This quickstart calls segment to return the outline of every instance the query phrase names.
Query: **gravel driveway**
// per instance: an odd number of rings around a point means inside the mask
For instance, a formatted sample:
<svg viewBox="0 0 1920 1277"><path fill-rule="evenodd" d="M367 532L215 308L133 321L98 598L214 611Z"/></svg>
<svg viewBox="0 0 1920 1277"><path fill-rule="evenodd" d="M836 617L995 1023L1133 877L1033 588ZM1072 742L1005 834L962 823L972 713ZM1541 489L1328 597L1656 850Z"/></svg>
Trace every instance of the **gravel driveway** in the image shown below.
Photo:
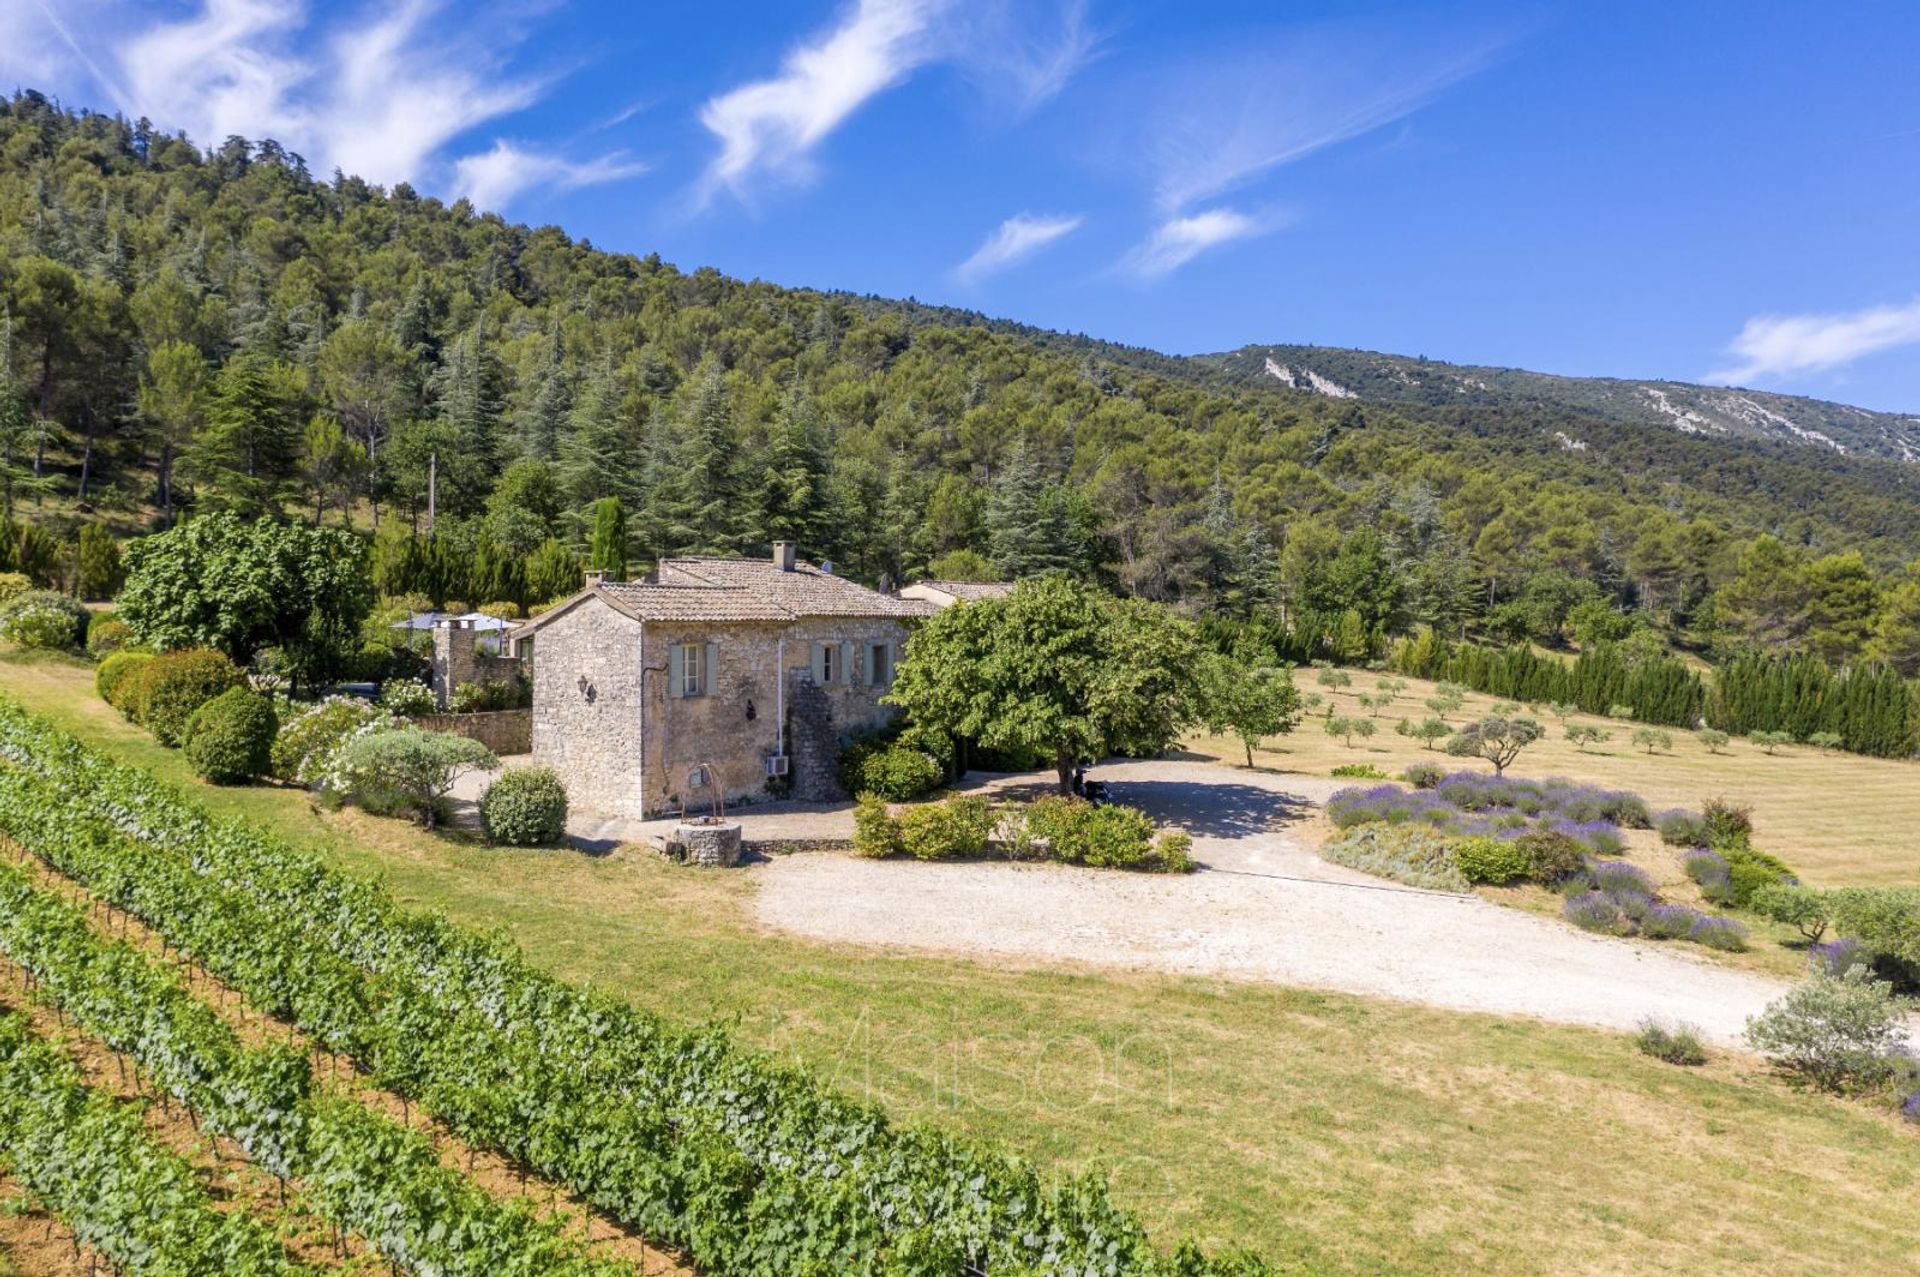
<svg viewBox="0 0 1920 1277"><path fill-rule="evenodd" d="M1730 970L1680 948L1588 935L1563 923L1473 898L1415 890L1329 864L1310 851L1301 828L1340 781L1249 772L1206 762L1158 761L1103 764L1097 775L1113 783L1117 797L1191 833L1203 871L1175 878L1037 865L874 862L837 854L786 855L748 869L759 881L757 915L769 927L827 940L1044 963L1086 964L1239 978L1414 1000L1436 1006L1630 1030L1649 1014L1690 1023L1717 1044L1735 1045L1747 1018L1784 990L1779 982ZM782 813L743 814L750 838L777 836ZM808 826L827 824L811 811Z"/></svg>

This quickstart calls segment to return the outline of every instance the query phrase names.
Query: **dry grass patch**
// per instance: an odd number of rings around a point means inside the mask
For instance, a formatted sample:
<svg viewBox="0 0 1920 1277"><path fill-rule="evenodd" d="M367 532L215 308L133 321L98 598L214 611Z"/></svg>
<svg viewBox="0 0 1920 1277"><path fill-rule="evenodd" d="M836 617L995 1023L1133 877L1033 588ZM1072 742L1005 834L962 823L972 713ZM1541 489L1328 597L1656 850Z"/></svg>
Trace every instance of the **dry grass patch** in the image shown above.
<svg viewBox="0 0 1920 1277"><path fill-rule="evenodd" d="M1920 883L1920 780L1920 765L1906 760L1873 759L1793 744L1772 755L1737 738L1714 755L1689 732L1672 728L1673 750L1650 755L1629 743L1636 724L1581 714L1568 720L1613 732L1611 741L1580 750L1565 740L1561 722L1542 707L1536 716L1548 729L1548 738L1523 751L1509 773L1529 777L1560 776L1639 793L1654 810L1679 806L1697 809L1704 799L1719 796L1753 807L1757 844L1785 858L1812 886L1887 885ZM1410 678L1393 706L1379 710L1376 735L1349 748L1309 717L1291 735L1272 739L1254 755L1258 766L1322 776L1341 764L1370 763L1393 776L1416 761L1455 769L1487 769L1486 763L1452 757L1394 733L1399 718L1423 719L1432 713L1423 702L1434 693L1434 684ZM1295 672L1302 693L1319 693L1339 717L1368 716L1355 697L1372 693L1379 674L1351 669L1352 686L1341 690L1319 686L1311 669ZM1232 766L1245 762L1239 741L1197 736L1186 748ZM1499 699L1469 692L1463 708L1447 716L1455 727L1491 712Z"/></svg>

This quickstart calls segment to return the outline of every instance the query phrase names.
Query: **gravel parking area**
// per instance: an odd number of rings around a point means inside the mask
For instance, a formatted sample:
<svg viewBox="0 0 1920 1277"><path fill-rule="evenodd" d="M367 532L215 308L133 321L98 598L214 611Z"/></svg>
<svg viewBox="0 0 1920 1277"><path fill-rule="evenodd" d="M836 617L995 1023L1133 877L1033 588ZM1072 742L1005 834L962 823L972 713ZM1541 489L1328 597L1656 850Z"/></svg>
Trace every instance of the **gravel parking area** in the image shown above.
<svg viewBox="0 0 1920 1277"><path fill-rule="evenodd" d="M1082 964L1265 981L1412 1000L1432 1005L1629 1030L1650 1014L1694 1024L1713 1042L1734 1046L1747 1018L1783 991L1777 982L1721 967L1677 948L1589 935L1564 924L1467 896L1419 891L1328 864L1313 854L1303 828L1340 781L1252 772L1204 762L1153 761L1104 764L1097 775L1113 783L1116 797L1192 834L1203 871L1177 878L1034 865L873 862L832 854L784 856L747 870L759 879L757 917L769 927L820 939L1035 964ZM780 818L743 813L750 822Z"/></svg>

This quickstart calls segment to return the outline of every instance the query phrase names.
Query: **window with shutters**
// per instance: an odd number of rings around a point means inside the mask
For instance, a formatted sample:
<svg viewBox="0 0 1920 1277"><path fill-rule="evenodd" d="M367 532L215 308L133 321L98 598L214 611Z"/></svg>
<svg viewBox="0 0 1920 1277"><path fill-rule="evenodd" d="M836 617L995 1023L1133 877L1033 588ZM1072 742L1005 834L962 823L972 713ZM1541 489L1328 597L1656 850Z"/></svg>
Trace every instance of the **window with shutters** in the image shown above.
<svg viewBox="0 0 1920 1277"><path fill-rule="evenodd" d="M819 645L820 666L823 683L831 684L844 678L844 674L840 667L841 659L841 652L838 645L829 643Z"/></svg>
<svg viewBox="0 0 1920 1277"><path fill-rule="evenodd" d="M705 644L688 643L675 645L676 661L676 676L680 697L696 697L706 694L708 675Z"/></svg>
<svg viewBox="0 0 1920 1277"><path fill-rule="evenodd" d="M869 684L875 686L885 686L891 683L893 674L890 645L883 643L869 644L867 669Z"/></svg>

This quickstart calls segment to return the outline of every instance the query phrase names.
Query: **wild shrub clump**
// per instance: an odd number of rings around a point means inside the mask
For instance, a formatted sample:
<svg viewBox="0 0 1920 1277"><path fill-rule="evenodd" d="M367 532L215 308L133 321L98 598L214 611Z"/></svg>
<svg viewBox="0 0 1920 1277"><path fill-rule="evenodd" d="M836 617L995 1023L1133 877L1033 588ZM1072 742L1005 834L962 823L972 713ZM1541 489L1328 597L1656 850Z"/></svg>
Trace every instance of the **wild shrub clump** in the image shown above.
<svg viewBox="0 0 1920 1277"><path fill-rule="evenodd" d="M406 718L420 717L434 713L438 707L433 690L425 684L413 679L392 679L381 685L379 696L380 706L397 717Z"/></svg>
<svg viewBox="0 0 1920 1277"><path fill-rule="evenodd" d="M496 712L523 709L531 706L531 687L525 678L494 679L460 684L454 688L449 700L449 709L456 713Z"/></svg>
<svg viewBox="0 0 1920 1277"><path fill-rule="evenodd" d="M279 725L273 702L245 687L232 687L194 711L185 728L183 755L196 774L216 784L247 783L269 773L271 766L271 751Z"/></svg>
<svg viewBox="0 0 1920 1277"><path fill-rule="evenodd" d="M565 836L568 796L564 784L551 767L511 768L490 783L477 803L485 832L490 841L513 846L536 846L556 844Z"/></svg>
<svg viewBox="0 0 1920 1277"><path fill-rule="evenodd" d="M1839 1092L1868 1090L1885 1084L1893 1076L1904 1034L1904 1013L1887 982L1874 979L1866 967L1858 964L1839 976L1813 966L1809 978L1747 1022L1746 1042L1781 1067L1822 1089Z"/></svg>
<svg viewBox="0 0 1920 1277"><path fill-rule="evenodd" d="M1096 806L1079 798L1051 795L1032 802L1023 812L1026 838L1047 840L1047 858L1061 863L1160 872L1184 872L1193 867L1184 847L1177 840L1156 842L1152 820L1138 809L1116 804ZM1177 858L1168 858L1173 851L1181 853Z"/></svg>
<svg viewBox="0 0 1920 1277"><path fill-rule="evenodd" d="M58 651L71 651L83 645L91 613L70 596L47 590L28 590L0 604L0 637L29 648Z"/></svg>
<svg viewBox="0 0 1920 1277"><path fill-rule="evenodd" d="M1355 763L1336 766L1330 773L1333 778L1376 779L1384 780L1388 778L1387 774L1370 763Z"/></svg>
<svg viewBox="0 0 1920 1277"><path fill-rule="evenodd" d="M328 789L341 800L355 803L377 815L409 814L430 828L445 820L445 798L460 773L473 768L497 767L497 757L483 745L466 737L408 726L355 736L337 752L328 777Z"/></svg>
<svg viewBox="0 0 1920 1277"><path fill-rule="evenodd" d="M120 650L133 640L130 626L110 613L94 612L86 628L85 646L88 656L97 661L103 660L109 655Z"/></svg>
<svg viewBox="0 0 1920 1277"><path fill-rule="evenodd" d="M892 856L902 851L900 824L891 816L886 801L871 792L860 794L855 802L853 847L856 853L864 857L879 859Z"/></svg>
<svg viewBox="0 0 1920 1277"><path fill-rule="evenodd" d="M1680 847L1704 847L1709 844L1705 820L1700 814L1682 808L1674 808L1660 812L1655 819L1655 826L1666 845Z"/></svg>
<svg viewBox="0 0 1920 1277"><path fill-rule="evenodd" d="M272 748L272 774L283 781L311 785L315 782L326 758L356 731L396 727L401 724L392 715L357 697L332 696L298 711L284 722Z"/></svg>
<svg viewBox="0 0 1920 1277"><path fill-rule="evenodd" d="M898 818L899 840L903 850L917 859L930 861L975 858L984 855L995 822L987 800L976 795L906 809Z"/></svg>
<svg viewBox="0 0 1920 1277"><path fill-rule="evenodd" d="M1445 769L1434 764L1424 763L1417 763L1409 766L1402 772L1402 779L1416 789L1429 790L1436 788L1447 774Z"/></svg>
<svg viewBox="0 0 1920 1277"><path fill-rule="evenodd" d="M1321 847L1321 856L1334 863L1424 889L1463 892L1469 890L1469 881L1454 860L1452 839L1435 830L1417 825L1366 824L1351 829Z"/></svg>
<svg viewBox="0 0 1920 1277"><path fill-rule="evenodd" d="M245 674L221 652L204 649L183 649L159 654L143 668L136 697L134 718L166 746L180 745L190 717L203 705L230 689L245 686Z"/></svg>
<svg viewBox="0 0 1920 1277"><path fill-rule="evenodd" d="M1457 840L1452 846L1455 863L1470 883L1501 885L1529 876L1532 866L1527 850L1516 841L1504 841L1490 837L1480 836Z"/></svg>
<svg viewBox="0 0 1920 1277"><path fill-rule="evenodd" d="M890 801L910 801L934 792L945 779L943 769L933 757L918 749L899 744L893 744L862 752L853 768L856 792L870 792Z"/></svg>
<svg viewBox="0 0 1920 1277"><path fill-rule="evenodd" d="M1668 1063L1681 1066L1695 1067L1706 1064L1707 1055L1697 1030L1686 1024L1667 1026L1649 1018L1642 1023L1635 1042L1642 1053Z"/></svg>
<svg viewBox="0 0 1920 1277"><path fill-rule="evenodd" d="M1537 882L1551 886L1564 882L1580 872L1585 864L1584 848L1577 840L1566 834L1555 830L1538 830L1524 834L1513 840L1513 845L1527 856L1529 866L1526 876Z"/></svg>

